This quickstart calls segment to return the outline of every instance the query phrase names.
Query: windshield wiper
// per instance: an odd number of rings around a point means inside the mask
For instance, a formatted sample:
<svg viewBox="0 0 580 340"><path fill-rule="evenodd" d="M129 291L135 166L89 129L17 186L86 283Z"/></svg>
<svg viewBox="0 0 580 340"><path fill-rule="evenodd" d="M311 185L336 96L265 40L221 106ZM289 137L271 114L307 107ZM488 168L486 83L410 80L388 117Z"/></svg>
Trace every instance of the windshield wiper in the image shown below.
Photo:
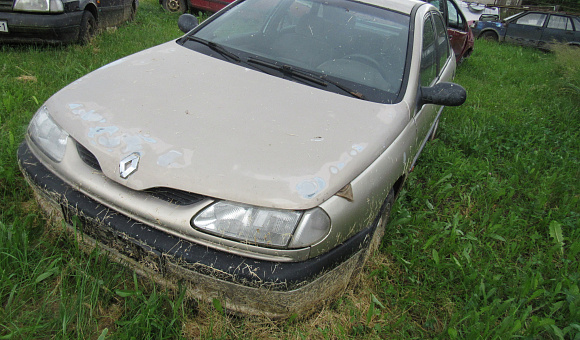
<svg viewBox="0 0 580 340"><path fill-rule="evenodd" d="M333 85L343 91L353 96L362 100L366 100L363 94L357 91L353 90L346 86L336 81L331 80L327 78L327 75L319 76L297 69L289 65L282 64L282 65L252 57L247 59L247 63L252 63L271 68L279 71L285 74L298 78L306 80L324 87L328 86L329 83Z"/></svg>
<svg viewBox="0 0 580 340"><path fill-rule="evenodd" d="M199 38L191 35L186 37L188 40L192 40L207 46L210 48L223 56L227 57L237 62L241 62L241 58L237 55L229 51L221 45L217 43Z"/></svg>
<svg viewBox="0 0 580 340"><path fill-rule="evenodd" d="M338 88L352 95L353 96L362 100L366 100L366 97L361 93L357 91L353 90L339 82L331 80L327 78L327 75L320 77L329 83L332 84Z"/></svg>
<svg viewBox="0 0 580 340"><path fill-rule="evenodd" d="M256 64L277 70L287 75L306 80L312 82L321 86L327 86L328 84L327 82L316 76L306 72L296 69L289 65L282 64L282 65L252 57L251 57L246 60L250 63Z"/></svg>

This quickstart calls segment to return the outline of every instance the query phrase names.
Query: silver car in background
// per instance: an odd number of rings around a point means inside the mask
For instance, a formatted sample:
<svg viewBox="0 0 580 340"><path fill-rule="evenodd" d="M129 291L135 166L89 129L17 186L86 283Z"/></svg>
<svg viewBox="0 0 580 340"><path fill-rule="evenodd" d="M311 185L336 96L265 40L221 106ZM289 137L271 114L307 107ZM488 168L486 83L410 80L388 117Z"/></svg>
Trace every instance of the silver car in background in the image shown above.
<svg viewBox="0 0 580 340"><path fill-rule="evenodd" d="M87 245L98 244L115 260L170 286L181 280L190 294L204 301L219 297L230 311L276 317L304 313L334 299L346 288L381 241L390 208L426 142L434 135L443 106L462 105L467 95L462 87L451 82L456 66L443 18L436 8L422 1L406 0L239 0L198 26L195 17L186 14L180 18L180 26L187 34L181 38L115 61L69 84L43 104L32 119L18 155L22 171L35 192L38 201L53 220L64 220L73 232L77 227Z"/></svg>

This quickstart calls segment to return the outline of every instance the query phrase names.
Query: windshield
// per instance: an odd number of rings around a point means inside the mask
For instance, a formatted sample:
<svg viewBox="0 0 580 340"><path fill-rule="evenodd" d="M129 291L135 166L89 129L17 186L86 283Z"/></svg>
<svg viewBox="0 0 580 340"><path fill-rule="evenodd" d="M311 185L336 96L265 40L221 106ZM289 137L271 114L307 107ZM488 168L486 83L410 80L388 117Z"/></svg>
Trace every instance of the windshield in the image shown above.
<svg viewBox="0 0 580 340"><path fill-rule="evenodd" d="M361 93L366 99L381 102L392 102L401 89L406 57L409 23L409 16L358 2L339 0L246 0L217 17L202 25L191 33L194 37L187 47L230 61L252 61L256 68L264 70L265 63L271 63L274 67L268 68L269 74L279 66L281 71L295 69L327 80L331 84L340 85L350 90L350 93ZM345 89L313 82L311 86L325 87L339 93ZM207 46L199 47L201 39L212 44L208 46L214 48L212 53ZM215 53L217 44L230 53ZM285 77L289 73L279 72ZM307 83L303 76L300 81Z"/></svg>

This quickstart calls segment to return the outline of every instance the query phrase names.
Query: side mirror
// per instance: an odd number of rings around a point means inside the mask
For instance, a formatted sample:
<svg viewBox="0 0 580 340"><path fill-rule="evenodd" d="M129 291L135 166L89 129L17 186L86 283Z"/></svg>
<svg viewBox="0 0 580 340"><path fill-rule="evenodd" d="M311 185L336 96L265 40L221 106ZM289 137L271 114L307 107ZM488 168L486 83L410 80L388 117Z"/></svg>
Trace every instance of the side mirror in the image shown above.
<svg viewBox="0 0 580 340"><path fill-rule="evenodd" d="M189 32L199 24L198 21L197 17L191 14L185 14L181 15L178 20L178 26L181 31L185 33Z"/></svg>
<svg viewBox="0 0 580 340"><path fill-rule="evenodd" d="M421 105L427 104L431 104L447 106L460 106L465 102L467 95L466 90L460 85L453 83L442 82L430 87L420 87L421 97L420 96Z"/></svg>

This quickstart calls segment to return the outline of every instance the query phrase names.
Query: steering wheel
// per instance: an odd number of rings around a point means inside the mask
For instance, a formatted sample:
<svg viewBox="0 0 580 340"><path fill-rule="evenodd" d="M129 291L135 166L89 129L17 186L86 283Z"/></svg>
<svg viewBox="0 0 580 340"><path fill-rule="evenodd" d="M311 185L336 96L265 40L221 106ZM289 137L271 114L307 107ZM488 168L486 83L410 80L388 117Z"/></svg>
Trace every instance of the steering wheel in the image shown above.
<svg viewBox="0 0 580 340"><path fill-rule="evenodd" d="M353 60L364 64L368 66L370 66L377 70L380 74L385 80L388 80L388 78L384 72L383 67L374 59L366 55L360 54L352 54L345 56L343 59Z"/></svg>

